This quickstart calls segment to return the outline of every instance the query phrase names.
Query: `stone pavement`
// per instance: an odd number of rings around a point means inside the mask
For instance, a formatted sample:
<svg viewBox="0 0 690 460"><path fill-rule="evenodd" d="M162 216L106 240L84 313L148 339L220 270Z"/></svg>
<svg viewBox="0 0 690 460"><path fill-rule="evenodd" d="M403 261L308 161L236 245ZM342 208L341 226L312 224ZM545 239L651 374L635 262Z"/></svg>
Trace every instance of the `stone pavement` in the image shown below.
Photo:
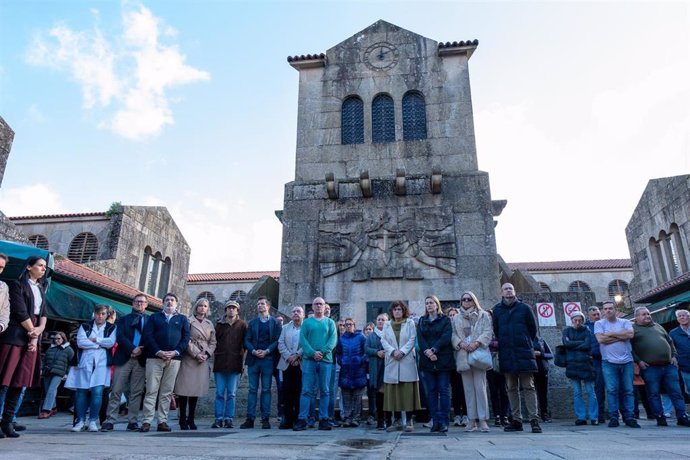
<svg viewBox="0 0 690 460"><path fill-rule="evenodd" d="M385 433L365 426L358 428L337 428L329 432L312 430L298 432L278 430L276 425L270 431L257 428L250 430L210 429L211 419L198 420L200 430L195 432L175 430L171 433L131 433L124 431L125 423L117 423L115 431L107 433L70 433L71 415L61 414L47 420L24 417L19 421L28 427L19 439L0 439L0 458L16 460L55 459L75 460L88 459L173 459L270 458L293 459L451 459L465 458L512 459L582 459L641 458L645 459L690 458L690 428L677 427L672 419L668 428L658 428L653 421L641 420L642 429L619 428L611 429L605 426L575 426L572 421L559 420L543 425L544 434L506 433L496 428L489 433L465 433L462 428L452 427L447 434L432 434L417 424L415 433Z"/></svg>

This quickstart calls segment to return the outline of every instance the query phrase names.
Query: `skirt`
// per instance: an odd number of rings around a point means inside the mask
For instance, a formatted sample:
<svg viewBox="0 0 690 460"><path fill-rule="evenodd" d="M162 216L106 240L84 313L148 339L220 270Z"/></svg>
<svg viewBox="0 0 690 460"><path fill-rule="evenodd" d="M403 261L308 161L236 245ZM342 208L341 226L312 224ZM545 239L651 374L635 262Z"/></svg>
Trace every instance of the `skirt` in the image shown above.
<svg viewBox="0 0 690 460"><path fill-rule="evenodd" d="M22 346L0 343L0 385L16 388L27 387L35 387L39 386L40 380L40 356L38 350L32 352L28 351L26 346Z"/></svg>
<svg viewBox="0 0 690 460"><path fill-rule="evenodd" d="M403 382L396 384L384 384L384 388L383 405L384 411L404 411L408 412L420 410L422 409L419 390L419 381L413 382Z"/></svg>

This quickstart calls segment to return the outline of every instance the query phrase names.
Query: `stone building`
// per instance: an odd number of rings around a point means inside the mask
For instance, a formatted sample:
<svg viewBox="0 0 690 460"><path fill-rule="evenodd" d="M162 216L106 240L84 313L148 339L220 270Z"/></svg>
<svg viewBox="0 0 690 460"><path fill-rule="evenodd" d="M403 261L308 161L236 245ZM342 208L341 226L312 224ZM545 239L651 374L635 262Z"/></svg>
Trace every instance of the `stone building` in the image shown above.
<svg viewBox="0 0 690 460"><path fill-rule="evenodd" d="M82 264L123 284L159 298L169 291L177 293L184 305L188 305L186 285L190 254L190 247L169 213L165 207L121 206L116 204L107 212L15 217L9 218L29 239L36 246L65 256L72 261Z"/></svg>
<svg viewBox="0 0 690 460"><path fill-rule="evenodd" d="M473 290L482 301L489 302L499 292L494 221L506 202L491 200L488 174L478 170L468 67L469 59L478 46L478 41L439 43L381 20L321 54L289 57L287 62L299 72L299 90L295 180L285 185L283 210L276 213L284 225L280 277L280 308L287 310L293 305L310 305L314 296L321 296L360 322L369 319L395 299L407 300L414 311L421 312L425 295L435 294L448 305L457 302L462 290Z"/></svg>
<svg viewBox="0 0 690 460"><path fill-rule="evenodd" d="M637 304L648 304L654 320L662 324L675 321L674 311L678 308L689 308L690 299L690 174L654 179L649 181L626 227L626 234L635 278L631 286L631 298Z"/></svg>

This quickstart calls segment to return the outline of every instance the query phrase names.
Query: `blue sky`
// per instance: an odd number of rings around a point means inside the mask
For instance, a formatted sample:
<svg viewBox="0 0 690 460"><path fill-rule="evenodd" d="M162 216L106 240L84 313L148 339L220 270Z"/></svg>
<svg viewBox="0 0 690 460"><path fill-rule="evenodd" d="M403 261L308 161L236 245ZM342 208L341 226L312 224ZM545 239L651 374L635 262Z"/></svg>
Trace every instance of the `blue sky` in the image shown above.
<svg viewBox="0 0 690 460"><path fill-rule="evenodd" d="M8 215L101 211L113 203L167 206L192 247L191 272L279 270L281 227L273 212L282 208L283 185L293 179L298 73L285 62L288 55L323 52L381 18L437 41L478 39L481 43L469 63L479 166L490 174L493 199L509 199L497 228L498 250L507 262L628 257L624 229L648 179L690 172L690 8L687 2L556 2L256 1L71 1L5 0L0 3L0 114L17 132L0 193L0 208Z"/></svg>

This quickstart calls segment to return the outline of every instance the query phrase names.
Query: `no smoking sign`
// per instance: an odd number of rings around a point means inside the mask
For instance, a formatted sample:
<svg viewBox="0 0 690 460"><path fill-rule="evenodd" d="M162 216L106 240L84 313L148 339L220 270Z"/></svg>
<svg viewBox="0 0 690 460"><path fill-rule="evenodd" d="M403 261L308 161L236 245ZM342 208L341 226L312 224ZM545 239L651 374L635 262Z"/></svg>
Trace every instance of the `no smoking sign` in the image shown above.
<svg viewBox="0 0 690 460"><path fill-rule="evenodd" d="M540 327L545 326L556 326L555 312L553 303L538 303L536 306L538 321Z"/></svg>

